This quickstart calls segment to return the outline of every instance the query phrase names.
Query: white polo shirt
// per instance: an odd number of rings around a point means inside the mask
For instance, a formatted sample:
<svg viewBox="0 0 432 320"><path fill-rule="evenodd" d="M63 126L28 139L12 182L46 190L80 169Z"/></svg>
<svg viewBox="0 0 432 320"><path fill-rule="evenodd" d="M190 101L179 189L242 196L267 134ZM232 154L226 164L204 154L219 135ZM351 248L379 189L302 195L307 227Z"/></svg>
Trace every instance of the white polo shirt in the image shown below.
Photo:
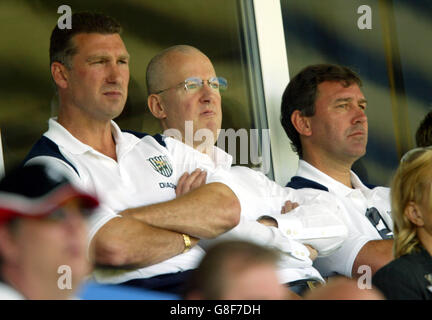
<svg viewBox="0 0 432 320"><path fill-rule="evenodd" d="M185 172L191 172L197 168L208 171L207 182L220 182L226 184L235 192L229 180L225 175L226 170L216 167L208 157L182 143L171 138L159 136L159 143L154 137L147 135L138 137L134 134L120 131L119 127L113 122L111 124L112 134L116 144L117 161L95 150L77 139L73 136L53 118L49 120L49 129L33 148L28 157L28 163L43 162L63 168L82 188L94 194L100 199L101 205L97 212L91 216L89 224L89 242L100 228L112 218L121 217L118 213L126 209L175 199L175 187L181 175ZM133 270L107 269L95 269L94 274L96 281L103 283L119 283L138 278L146 278L158 275L172 273L196 268L205 251L198 246L194 246L190 251L173 257L162 262L148 267ZM228 167L232 164L227 162Z"/></svg>
<svg viewBox="0 0 432 320"><path fill-rule="evenodd" d="M282 283L303 279L315 279L319 281L324 281L320 274L312 265L312 261L308 258L309 252L301 243L309 244L318 250L322 256L329 254L341 246L347 235L347 229L342 220L337 216L341 214L341 209L335 204L330 195L323 193L318 195L313 191L284 188L268 178L262 173L246 167L238 166L232 166L229 171L230 175L237 185L237 193L242 209L240 223L235 227L214 240L207 240L202 244L206 246L216 241L235 238L251 241L261 245L278 248L285 252L290 253L290 257L282 259L279 268L279 276ZM255 221L262 215L270 215L277 220L279 228L265 226ZM227 157L225 152L214 146L213 151L213 160L216 165L221 165ZM279 214L286 200L300 203L299 207L286 214Z"/></svg>
<svg viewBox="0 0 432 320"><path fill-rule="evenodd" d="M303 160L300 160L296 176L299 176L316 182L328 188L330 194L335 195L335 201L338 201L343 209L343 218L345 223L349 230L348 239L343 243L342 247L329 256L316 259L313 265L325 276L332 275L336 273L351 277L353 264L361 248L370 240L378 240L382 239L377 229L385 227L382 220L376 228L365 215L368 208L376 207L389 230L393 230L393 225L391 214L390 189L385 187L377 187L370 189L363 184L355 173L351 171L351 182L354 188L352 189L330 177ZM306 188L301 190L307 190L320 194L327 191Z"/></svg>

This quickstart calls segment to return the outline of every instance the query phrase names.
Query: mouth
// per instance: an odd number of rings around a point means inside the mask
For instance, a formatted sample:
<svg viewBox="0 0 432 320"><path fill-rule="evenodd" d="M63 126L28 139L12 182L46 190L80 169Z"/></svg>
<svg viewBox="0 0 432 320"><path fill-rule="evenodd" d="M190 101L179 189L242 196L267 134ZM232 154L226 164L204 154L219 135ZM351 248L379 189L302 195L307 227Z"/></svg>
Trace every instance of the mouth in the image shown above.
<svg viewBox="0 0 432 320"><path fill-rule="evenodd" d="M348 137L359 137L366 136L367 134L367 130L365 127L358 125L354 126L348 131Z"/></svg>
<svg viewBox="0 0 432 320"><path fill-rule="evenodd" d="M206 110L200 113L201 116L209 117L214 116L217 114L214 111L210 110Z"/></svg>
<svg viewBox="0 0 432 320"><path fill-rule="evenodd" d="M108 97L121 97L122 95L123 94L119 91L109 91L105 92L102 94Z"/></svg>
<svg viewBox="0 0 432 320"><path fill-rule="evenodd" d="M365 132L363 131L357 131L355 132L354 132L347 136L349 136L349 137L364 136L365 134Z"/></svg>

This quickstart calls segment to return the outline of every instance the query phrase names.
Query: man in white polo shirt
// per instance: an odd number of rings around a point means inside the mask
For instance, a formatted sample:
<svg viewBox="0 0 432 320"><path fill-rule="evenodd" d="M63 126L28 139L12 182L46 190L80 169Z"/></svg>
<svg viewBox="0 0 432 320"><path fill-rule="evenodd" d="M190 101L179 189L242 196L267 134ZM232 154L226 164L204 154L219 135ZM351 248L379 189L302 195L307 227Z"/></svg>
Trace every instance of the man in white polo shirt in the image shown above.
<svg viewBox="0 0 432 320"><path fill-rule="evenodd" d="M172 139L122 131L112 120L122 112L127 98L129 75L129 55L120 36L121 27L115 20L102 14L84 13L74 13L72 29L61 29L56 26L51 36L50 49L51 74L56 85L59 101L59 116L49 120L49 129L35 145L26 159L26 163L44 162L62 169L81 186L97 195L101 201L100 209L95 213L90 224L90 252L99 267L93 272L96 280L103 283L124 283L156 290L178 293L190 270L196 267L204 251L196 245L200 238L213 238L237 225L240 211L239 202L227 178L200 153ZM201 168L209 171L208 184L176 199L175 186L181 173Z"/></svg>
<svg viewBox="0 0 432 320"><path fill-rule="evenodd" d="M349 236L341 248L328 257L320 258L315 261L316 267L325 275L336 273L354 277L362 275L368 267L372 273L392 260L392 224L389 192L389 188L368 186L361 182L357 175L351 169L353 163L365 154L368 134L368 125L365 111L367 102L360 88L361 80L353 71L346 67L335 65L324 64L306 67L290 81L282 97L281 122L300 159L297 173L287 185L297 189L314 189L317 193L328 192L335 196L345 210L345 221L349 229Z"/></svg>
<svg viewBox="0 0 432 320"><path fill-rule="evenodd" d="M236 193L241 204L241 220L238 226L210 242L236 238L252 241L259 244L278 248L299 258L296 262L294 259L283 260L280 265L280 274L281 282L290 284L295 292L301 293L308 280L323 282L323 278L311 264L316 255L315 248L320 256L327 255L341 245L346 235L346 229L342 221L337 215L339 209L328 198L327 194L317 195L282 187L270 180L263 174L245 167L231 167L232 157L220 148L214 146L221 125L222 115L220 90L228 83L225 79L217 77L213 66L208 57L196 48L184 45L178 45L164 50L155 56L150 62L147 68L148 106L153 115L160 120L166 134L172 134L185 143L206 154L215 167L223 168L237 186ZM190 175L186 173L180 180L176 192L180 195L199 185L205 172L195 172ZM280 215L281 210L287 200L303 204L288 214ZM187 141L188 136L205 136L204 142L200 139ZM317 225L314 221L325 214L327 220ZM267 225L256 222L262 215L267 215L266 219L259 220ZM301 244L310 245L311 256L306 248ZM274 219L267 217L271 214ZM296 286L301 286L298 291Z"/></svg>

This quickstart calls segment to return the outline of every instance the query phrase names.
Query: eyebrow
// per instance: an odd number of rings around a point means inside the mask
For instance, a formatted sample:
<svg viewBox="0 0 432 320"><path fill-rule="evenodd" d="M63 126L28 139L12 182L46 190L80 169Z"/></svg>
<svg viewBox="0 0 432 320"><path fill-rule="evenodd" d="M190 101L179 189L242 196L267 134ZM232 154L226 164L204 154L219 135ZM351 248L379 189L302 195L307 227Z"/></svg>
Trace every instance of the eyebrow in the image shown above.
<svg viewBox="0 0 432 320"><path fill-rule="evenodd" d="M103 54L99 54L97 55L93 55L87 58L86 60L87 62L91 62L96 60L103 59L107 60L111 59L111 56L109 55ZM124 55L120 55L117 59L122 60L128 60L130 59L130 55L128 54L122 54Z"/></svg>
<svg viewBox="0 0 432 320"><path fill-rule="evenodd" d="M354 99L350 98L339 98L335 100L334 103L345 102L350 102ZM367 105L367 100L363 98L358 101L360 103L366 103Z"/></svg>

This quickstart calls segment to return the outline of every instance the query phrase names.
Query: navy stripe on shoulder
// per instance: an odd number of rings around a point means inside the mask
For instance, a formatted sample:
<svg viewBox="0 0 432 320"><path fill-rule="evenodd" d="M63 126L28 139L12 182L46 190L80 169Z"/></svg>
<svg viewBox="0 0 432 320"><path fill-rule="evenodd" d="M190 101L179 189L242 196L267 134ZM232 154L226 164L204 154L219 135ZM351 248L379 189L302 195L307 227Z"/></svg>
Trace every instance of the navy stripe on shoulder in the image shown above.
<svg viewBox="0 0 432 320"><path fill-rule="evenodd" d="M368 184L364 183L364 185L370 189L373 189L377 187L376 185Z"/></svg>
<svg viewBox="0 0 432 320"><path fill-rule="evenodd" d="M68 160L66 159L60 151L58 145L54 142L48 138L43 135L33 146L29 153L24 160L23 165L28 161L36 157L41 156L48 156L56 158L64 162L70 166L79 176L79 173L75 166Z"/></svg>
<svg viewBox="0 0 432 320"><path fill-rule="evenodd" d="M325 191L329 191L327 187L316 182L299 176L294 176L289 183L287 183L286 187L290 187L294 189L311 188Z"/></svg>
<svg viewBox="0 0 432 320"><path fill-rule="evenodd" d="M144 137L149 135L150 134L135 131L129 130L123 130L123 129L120 131L124 132L129 133L135 136L140 139ZM152 137L161 145L161 146L166 147L166 144L164 140L163 141L163 137L161 134L157 134Z"/></svg>

